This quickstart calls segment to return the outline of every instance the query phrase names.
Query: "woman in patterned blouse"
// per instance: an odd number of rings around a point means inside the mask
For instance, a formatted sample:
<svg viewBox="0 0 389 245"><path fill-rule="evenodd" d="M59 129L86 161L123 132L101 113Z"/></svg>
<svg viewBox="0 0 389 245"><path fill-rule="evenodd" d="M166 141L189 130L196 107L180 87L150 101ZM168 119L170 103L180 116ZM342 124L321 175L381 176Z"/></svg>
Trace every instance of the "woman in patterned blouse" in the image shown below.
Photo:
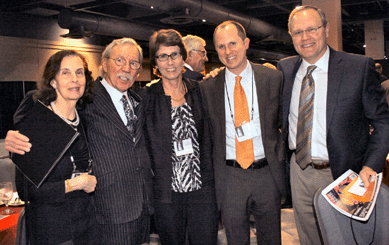
<svg viewBox="0 0 389 245"><path fill-rule="evenodd" d="M161 77L158 82L154 83L140 92L144 103L146 121L145 126L146 141L152 163L154 174L155 217L156 227L162 244L172 245L177 244L184 244L187 232L190 244L217 244L217 212L212 161L212 151L209 119L202 98L198 82L182 78L183 67L187 54L181 35L176 30L168 30L161 30L153 34L150 39L151 64L155 67L155 74Z"/></svg>

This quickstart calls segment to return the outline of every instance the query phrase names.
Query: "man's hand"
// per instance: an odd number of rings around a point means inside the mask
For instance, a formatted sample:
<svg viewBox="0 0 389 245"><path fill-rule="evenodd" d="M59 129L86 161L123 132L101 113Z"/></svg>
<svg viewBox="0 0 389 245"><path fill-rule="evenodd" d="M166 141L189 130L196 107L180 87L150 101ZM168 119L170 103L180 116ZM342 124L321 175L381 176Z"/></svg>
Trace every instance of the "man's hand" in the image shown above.
<svg viewBox="0 0 389 245"><path fill-rule="evenodd" d="M10 130L9 132L8 130L5 140L5 149L8 151L22 155L26 154L25 153L25 152L29 152L32 146L29 142L29 138L21 134L17 131L14 131Z"/></svg>
<svg viewBox="0 0 389 245"><path fill-rule="evenodd" d="M225 67L221 67L219 68L215 68L215 69L211 71L203 77L203 80L207 79L211 77L213 78L217 76Z"/></svg>
<svg viewBox="0 0 389 245"><path fill-rule="evenodd" d="M365 188L368 188L369 186L369 179L371 176L375 176L377 173L369 167L365 166L364 166L362 170L360 171L359 176L363 182Z"/></svg>

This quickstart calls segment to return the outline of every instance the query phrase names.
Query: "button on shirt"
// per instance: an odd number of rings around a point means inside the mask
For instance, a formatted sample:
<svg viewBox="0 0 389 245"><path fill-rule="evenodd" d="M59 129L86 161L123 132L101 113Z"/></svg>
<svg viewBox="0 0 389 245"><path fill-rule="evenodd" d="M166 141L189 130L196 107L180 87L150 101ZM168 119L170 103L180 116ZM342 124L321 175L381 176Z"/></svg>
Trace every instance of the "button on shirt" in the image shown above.
<svg viewBox="0 0 389 245"><path fill-rule="evenodd" d="M247 60L247 65L245 69L239 76L242 76L241 84L245 92L248 103L249 110L250 116L250 120L254 122L255 127L259 133L260 136L253 138L254 156L256 161L265 157L265 155L261 135L259 115L258 103L255 80L251 65ZM236 159L235 134L235 125L231 117L231 111L234 116L234 95L235 79L236 75L232 73L226 68L225 78L227 89L225 89L225 104L226 126L226 159ZM254 107L254 114L252 118L252 104ZM254 97L254 103L252 103L252 97Z"/></svg>
<svg viewBox="0 0 389 245"><path fill-rule="evenodd" d="M109 94L116 109L116 110L118 113L124 124L125 125L127 125L127 119L124 111L123 104L120 100L124 94L128 99L127 92L127 91L123 93L114 88L110 85L108 83L104 78L101 82L101 83L105 88ZM131 107L131 103L129 103L130 105Z"/></svg>
<svg viewBox="0 0 389 245"><path fill-rule="evenodd" d="M307 67L311 65L316 65L317 67L312 74L314 80L315 86L314 109L313 116L312 139L312 144L311 148L312 154L312 159L328 160L328 153L326 141L326 109L327 95L328 73L329 53L329 49L327 46L327 50L323 56L314 64L310 64L304 60L302 62L296 76L292 91L290 110L288 118L289 122L289 148L292 150L296 149L296 139L299 104L299 100L302 81L307 71Z"/></svg>

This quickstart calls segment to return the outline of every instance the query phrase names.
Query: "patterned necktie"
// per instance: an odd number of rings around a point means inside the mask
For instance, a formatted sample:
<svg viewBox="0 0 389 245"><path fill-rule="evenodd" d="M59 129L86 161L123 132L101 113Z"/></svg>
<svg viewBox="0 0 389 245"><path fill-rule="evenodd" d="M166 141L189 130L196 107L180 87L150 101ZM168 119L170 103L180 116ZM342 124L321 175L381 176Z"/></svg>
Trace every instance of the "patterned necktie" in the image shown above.
<svg viewBox="0 0 389 245"><path fill-rule="evenodd" d="M129 132L132 134L134 133L134 128L136 117L134 114L133 107L131 108L127 99L125 95L123 95L120 101L123 103L123 106L126 118L127 118L127 124L126 126Z"/></svg>
<svg viewBox="0 0 389 245"><path fill-rule="evenodd" d="M303 79L302 82L300 97L299 102L298 122L297 126L296 155L296 161L303 170L311 163L312 156L311 155L311 144L312 132L313 116L314 94L315 90L314 81L312 76L312 72L317 68L313 65L307 68L307 73Z"/></svg>
<svg viewBox="0 0 389 245"><path fill-rule="evenodd" d="M242 78L241 76L236 76L236 83L234 89L234 100L235 122L235 127L241 126L242 124L250 122L250 118L248 105L246 96L243 88L240 82ZM253 141L251 139L240 142L237 140L236 136L236 159L243 169L247 169L254 161Z"/></svg>

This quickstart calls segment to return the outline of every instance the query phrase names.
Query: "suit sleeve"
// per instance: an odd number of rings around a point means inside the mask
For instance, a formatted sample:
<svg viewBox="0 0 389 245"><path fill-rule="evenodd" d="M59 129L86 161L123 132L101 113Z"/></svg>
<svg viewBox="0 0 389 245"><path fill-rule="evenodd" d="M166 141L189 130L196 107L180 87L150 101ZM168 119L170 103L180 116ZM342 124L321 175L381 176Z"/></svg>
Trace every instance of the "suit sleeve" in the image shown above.
<svg viewBox="0 0 389 245"><path fill-rule="evenodd" d="M365 72L362 99L365 117L369 119L370 123L374 130L371 134L365 156L364 163L363 165L370 167L377 172L381 172L384 164L384 160L389 152L389 114L388 103L386 102L385 93L379 82L378 74L376 73L373 60L369 58L364 66Z"/></svg>
<svg viewBox="0 0 389 245"><path fill-rule="evenodd" d="M36 90L35 90L28 92L25 97L20 104L15 113L13 118L14 122L14 126L17 128L18 124L22 122L24 120L28 113L30 109L32 109L35 103L33 99L33 95L35 94Z"/></svg>

